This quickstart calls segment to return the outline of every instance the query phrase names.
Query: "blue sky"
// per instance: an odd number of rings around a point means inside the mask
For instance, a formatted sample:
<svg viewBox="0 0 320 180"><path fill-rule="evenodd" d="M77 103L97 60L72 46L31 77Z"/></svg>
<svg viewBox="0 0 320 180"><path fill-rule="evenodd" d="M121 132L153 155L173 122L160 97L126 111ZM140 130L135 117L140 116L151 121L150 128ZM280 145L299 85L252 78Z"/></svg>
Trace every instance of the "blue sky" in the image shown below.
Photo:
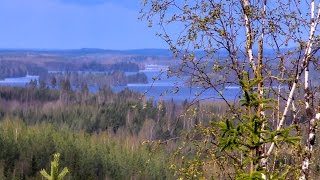
<svg viewBox="0 0 320 180"><path fill-rule="evenodd" d="M101 48L108 49L126 49L149 48L165 48L167 47L161 39L155 36L156 29L151 29L147 27L147 23L137 19L140 6L140 0L0 0L0 48L30 48L53 49Z"/></svg>

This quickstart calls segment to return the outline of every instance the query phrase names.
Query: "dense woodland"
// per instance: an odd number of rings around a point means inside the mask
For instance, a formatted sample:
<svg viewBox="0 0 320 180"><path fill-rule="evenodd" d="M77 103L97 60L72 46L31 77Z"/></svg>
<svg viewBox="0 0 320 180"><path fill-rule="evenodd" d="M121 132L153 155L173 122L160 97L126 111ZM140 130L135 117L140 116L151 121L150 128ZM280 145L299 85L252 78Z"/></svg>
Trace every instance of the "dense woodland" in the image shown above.
<svg viewBox="0 0 320 180"><path fill-rule="evenodd" d="M199 150L203 142L198 140L204 138L202 132L207 132L205 128L211 123L215 123L228 112L228 107L218 100L214 103L204 102L191 104L186 101L177 104L172 101L155 101L151 99L146 99L143 95L127 90L116 93L106 86L102 88L95 94L89 93L87 89L74 90L62 85L52 89L45 86L39 86L31 83L25 87L0 87L0 146L2 150L0 154L0 178L5 179L41 179L40 170L44 168L49 168L52 155L56 152L61 153L61 167L68 167L70 172L65 179L126 179L130 178L145 179L174 179L176 168L184 166L177 156L182 153L187 153L190 158L195 156L197 152L207 151L206 148ZM296 163L294 159L287 158L281 155L287 151L281 151L275 165L280 167L284 164ZM218 164L210 164L206 168L211 174L220 171ZM320 174L320 162L316 161L313 166L315 177ZM188 136L180 136L184 133Z"/></svg>
<svg viewBox="0 0 320 180"><path fill-rule="evenodd" d="M207 123L212 118L199 110L200 103L196 105L193 111L185 112L186 108L191 105L187 102L177 104L172 101L167 102L148 100L141 95L127 90L117 93L112 92L108 87L100 88L96 94L89 93L88 90L74 91L63 86L53 89L37 86L31 84L26 87L0 87L0 120L0 145L2 150L0 154L0 177L7 179L15 178L22 179L29 179L40 178L39 171L43 168L48 167L53 153L57 152L61 153L61 161L63 166L67 166L71 172L68 179L103 179L107 177L113 179L127 179L128 177L141 179L166 179L173 176L169 168L169 155L177 144L172 142L170 147L161 147L155 150L153 144L143 142L163 142L167 140L177 138L181 132L192 129L196 124ZM206 109L218 113L224 106L201 105Z"/></svg>

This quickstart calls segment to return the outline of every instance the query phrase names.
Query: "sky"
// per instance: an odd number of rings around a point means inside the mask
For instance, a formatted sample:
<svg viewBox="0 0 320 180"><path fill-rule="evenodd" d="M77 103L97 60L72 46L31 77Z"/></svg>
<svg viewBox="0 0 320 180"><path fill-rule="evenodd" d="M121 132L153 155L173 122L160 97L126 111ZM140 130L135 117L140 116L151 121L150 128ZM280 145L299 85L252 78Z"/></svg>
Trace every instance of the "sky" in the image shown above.
<svg viewBox="0 0 320 180"><path fill-rule="evenodd" d="M146 22L138 20L140 5L140 0L0 0L0 48L9 48L30 49L34 48L41 49L68 49L91 48L116 49L122 50L129 49L152 48L167 48L167 45L159 38L155 34L157 30L149 28Z"/></svg>

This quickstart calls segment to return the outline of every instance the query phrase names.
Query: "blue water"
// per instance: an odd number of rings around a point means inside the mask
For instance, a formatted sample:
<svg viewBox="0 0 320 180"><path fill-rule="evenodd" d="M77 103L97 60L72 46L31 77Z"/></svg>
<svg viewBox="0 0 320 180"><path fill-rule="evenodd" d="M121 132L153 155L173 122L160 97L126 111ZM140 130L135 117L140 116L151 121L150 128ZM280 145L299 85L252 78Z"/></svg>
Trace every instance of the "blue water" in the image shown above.
<svg viewBox="0 0 320 180"><path fill-rule="evenodd" d="M127 88L134 91L142 93L147 97L156 100L160 99L165 100L184 101L186 98L189 102L196 99L207 100L217 100L222 99L220 95L212 89L206 90L200 87L190 87L186 86L185 80L189 77L180 78L174 77L167 77L167 74L165 72L161 73L160 71L154 70L145 70L143 71L139 71L146 74L148 78L148 84L129 84L126 86L116 86L111 88L115 91L118 92ZM241 94L239 87L228 87L223 90L223 95L225 99L230 100L238 99Z"/></svg>
<svg viewBox="0 0 320 180"><path fill-rule="evenodd" d="M211 89L203 92L204 89L202 88L178 87L180 88L178 89L172 86L164 86L159 86L121 86L113 87L114 91L118 92L127 88L134 91L143 93L146 97L151 98L155 100L169 100L173 99L175 101L183 101L187 99L188 101L192 101L197 99L200 100L217 100L221 99L221 98L217 92L215 92ZM236 87L234 88L226 88L223 92L224 98L228 100L232 100L237 99L241 95L240 93L240 89Z"/></svg>
<svg viewBox="0 0 320 180"><path fill-rule="evenodd" d="M186 98L189 102L196 99L207 100L218 100L222 98L217 93L211 89L204 91L204 89L199 87L187 87L184 82L188 77L181 78L173 77L168 78L166 73L161 73L158 69L152 70L152 69L139 71L146 74L148 78L148 84L129 84L126 86L113 86L112 88L115 92L119 92L127 88L133 91L142 93L148 98L152 98L155 100L165 100L184 101ZM13 78L7 78L4 80L0 81L0 86L16 86L23 87L32 80L39 80L39 76L25 76L27 77ZM223 95L227 100L231 100L238 99L241 93L240 89L237 87L228 87L223 90ZM98 92L99 87L95 86L88 87L92 93Z"/></svg>
<svg viewBox="0 0 320 180"><path fill-rule="evenodd" d="M35 80L39 81L39 76L30 76L28 75L24 77L10 78L5 78L4 80L0 80L0 86L12 86L21 87L26 86L29 82L30 84L31 80Z"/></svg>

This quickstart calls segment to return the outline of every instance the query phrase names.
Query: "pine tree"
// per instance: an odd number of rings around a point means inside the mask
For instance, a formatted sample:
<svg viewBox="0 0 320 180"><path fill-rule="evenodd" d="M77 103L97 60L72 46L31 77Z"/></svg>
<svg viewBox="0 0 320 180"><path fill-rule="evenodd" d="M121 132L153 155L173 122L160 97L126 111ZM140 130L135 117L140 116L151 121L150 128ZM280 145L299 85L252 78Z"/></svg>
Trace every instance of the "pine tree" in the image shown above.
<svg viewBox="0 0 320 180"><path fill-rule="evenodd" d="M45 169L44 171L44 169L40 171L41 175L48 180L63 180L63 179L69 172L68 168L65 167L59 174L59 161L60 155L61 154L57 153L55 154L54 155L54 159L51 163L51 171L50 176L46 171Z"/></svg>

